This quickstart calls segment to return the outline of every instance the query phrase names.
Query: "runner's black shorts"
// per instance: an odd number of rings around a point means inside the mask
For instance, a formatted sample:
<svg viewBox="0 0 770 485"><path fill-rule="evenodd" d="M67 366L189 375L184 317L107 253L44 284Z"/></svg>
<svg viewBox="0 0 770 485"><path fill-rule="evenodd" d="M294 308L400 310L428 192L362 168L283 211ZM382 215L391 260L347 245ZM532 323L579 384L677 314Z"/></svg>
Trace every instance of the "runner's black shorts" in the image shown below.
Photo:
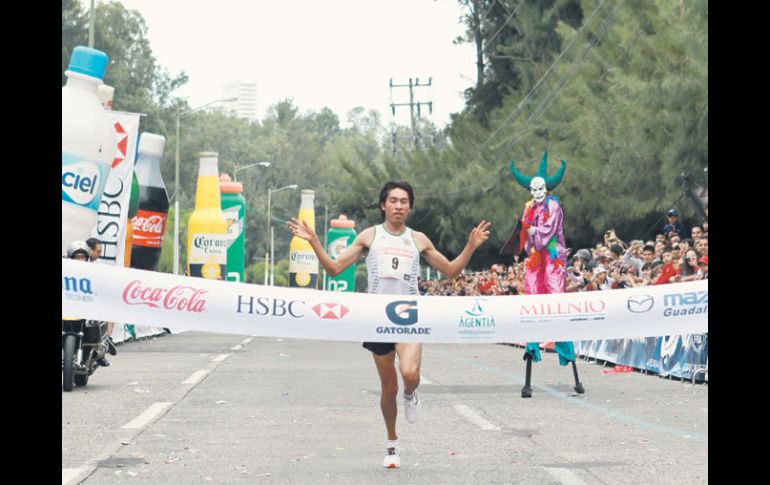
<svg viewBox="0 0 770 485"><path fill-rule="evenodd" d="M395 343L363 342L362 346L377 355L382 356L387 354L395 350Z"/></svg>

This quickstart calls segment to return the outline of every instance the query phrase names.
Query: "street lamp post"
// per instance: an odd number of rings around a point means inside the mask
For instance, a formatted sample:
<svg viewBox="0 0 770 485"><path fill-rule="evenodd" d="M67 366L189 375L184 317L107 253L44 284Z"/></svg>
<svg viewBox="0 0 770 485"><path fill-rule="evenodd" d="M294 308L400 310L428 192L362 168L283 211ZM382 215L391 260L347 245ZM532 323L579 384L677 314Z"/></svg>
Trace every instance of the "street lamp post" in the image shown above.
<svg viewBox="0 0 770 485"><path fill-rule="evenodd" d="M173 271L175 275L179 275L179 197L181 190L179 180L180 158L180 118L215 103L237 100L237 97L229 97L227 98L222 98L188 110L181 112L177 105L176 128L176 148L175 171L174 211L175 211L174 224L174 252Z"/></svg>
<svg viewBox="0 0 770 485"><path fill-rule="evenodd" d="M282 190L289 189L295 189L299 186L296 184L292 184L273 190L268 190L267 209L267 231L266 236L269 240L270 252L265 255L266 266L265 267L265 285L268 285L268 266L272 263L272 269L271 273L274 279L274 261L271 261L274 249L274 240L271 233L272 229L271 210L271 195ZM272 285L272 278L271 280L271 287Z"/></svg>
<svg viewBox="0 0 770 485"><path fill-rule="evenodd" d="M241 166L236 166L233 161L233 181L237 181L237 172L256 166L262 166L266 168L272 164L267 161L261 161L255 163L240 167Z"/></svg>

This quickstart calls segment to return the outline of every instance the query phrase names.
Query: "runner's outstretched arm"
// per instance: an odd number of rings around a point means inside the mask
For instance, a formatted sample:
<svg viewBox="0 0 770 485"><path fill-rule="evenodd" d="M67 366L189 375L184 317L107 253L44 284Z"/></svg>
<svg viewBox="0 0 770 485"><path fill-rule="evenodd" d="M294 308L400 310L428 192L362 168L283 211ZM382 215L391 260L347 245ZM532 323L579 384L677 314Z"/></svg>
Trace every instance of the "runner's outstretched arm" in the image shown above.
<svg viewBox="0 0 770 485"><path fill-rule="evenodd" d="M423 254L427 262L450 279L458 275L465 267L468 263L474 251L488 239L491 223L483 220L470 232L468 242L460 255L451 262L442 254L436 249L428 237L419 232L415 232L415 239Z"/></svg>
<svg viewBox="0 0 770 485"><path fill-rule="evenodd" d="M330 277L336 276L357 260L364 250L369 247L367 243L371 241L374 229L370 227L358 234L352 244L342 252L337 261L333 260L324 249L320 240L313 229L304 221L300 221L293 217L288 223L288 226L294 235L309 242L320 262Z"/></svg>

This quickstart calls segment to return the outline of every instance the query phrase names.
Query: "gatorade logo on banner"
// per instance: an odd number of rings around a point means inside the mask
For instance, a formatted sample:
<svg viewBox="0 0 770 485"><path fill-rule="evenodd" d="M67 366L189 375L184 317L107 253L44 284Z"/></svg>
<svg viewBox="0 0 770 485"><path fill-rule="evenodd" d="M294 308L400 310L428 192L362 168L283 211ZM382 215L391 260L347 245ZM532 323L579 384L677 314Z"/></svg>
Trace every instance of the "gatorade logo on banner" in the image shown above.
<svg viewBox="0 0 770 485"><path fill-rule="evenodd" d="M389 319L394 323L398 325L411 325L417 322L418 318L417 301L395 301L386 306L386 313Z"/></svg>
<svg viewBox="0 0 770 485"><path fill-rule="evenodd" d="M148 211L138 210L136 216L132 219L133 231L133 244L146 247L157 248L161 247L167 219L167 214Z"/></svg>

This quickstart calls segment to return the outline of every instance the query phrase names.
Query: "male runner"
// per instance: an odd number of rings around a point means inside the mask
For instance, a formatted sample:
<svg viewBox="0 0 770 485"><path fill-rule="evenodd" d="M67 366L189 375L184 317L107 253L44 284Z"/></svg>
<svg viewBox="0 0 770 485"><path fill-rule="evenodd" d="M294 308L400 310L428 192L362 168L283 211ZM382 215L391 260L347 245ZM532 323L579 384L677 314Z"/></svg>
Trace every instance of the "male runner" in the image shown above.
<svg viewBox="0 0 770 485"><path fill-rule="evenodd" d="M471 231L468 242L460 255L451 262L437 250L426 235L408 228L406 222L414 203L414 194L410 185L403 181L389 181L382 189L380 195L380 209L384 220L383 224L368 228L359 233L351 245L335 261L327 254L315 232L303 221L292 218L288 225L294 235L309 241L321 264L330 276L336 276L357 260L363 251L368 251L366 258L369 292L380 294L417 295L420 253L424 256L427 262L450 279L459 274L469 261L473 253L489 236L490 222L483 221ZM382 465L388 468L398 468L400 464L398 435L396 429L398 381L395 366L395 354L399 357L401 375L404 383L404 413L410 424L416 420L419 403L416 390L419 384L422 349L422 343L382 343L366 342L362 345L372 352L381 382L381 407L387 430L387 452Z"/></svg>

